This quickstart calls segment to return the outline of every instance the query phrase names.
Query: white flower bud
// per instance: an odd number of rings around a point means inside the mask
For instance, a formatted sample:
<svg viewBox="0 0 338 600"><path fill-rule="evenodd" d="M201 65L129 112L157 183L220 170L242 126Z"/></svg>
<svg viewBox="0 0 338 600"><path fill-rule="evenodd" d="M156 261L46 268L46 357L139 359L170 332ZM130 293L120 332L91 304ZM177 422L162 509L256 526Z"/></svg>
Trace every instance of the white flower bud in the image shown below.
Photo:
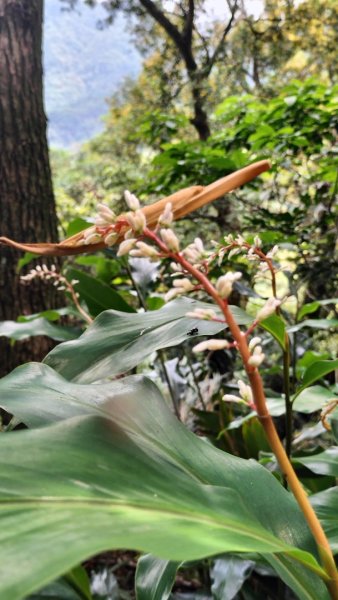
<svg viewBox="0 0 338 600"><path fill-rule="evenodd" d="M259 343L260 345L261 339L261 338L257 336L251 339L248 346L250 351L254 349Z"/></svg>
<svg viewBox="0 0 338 600"><path fill-rule="evenodd" d="M267 300L267 301L264 306L260 309L256 315L255 320L257 321L261 321L267 318L274 313L275 313L276 309L277 308L281 305L281 301L273 297L272 297Z"/></svg>
<svg viewBox="0 0 338 600"><path fill-rule="evenodd" d="M228 259L230 260L233 256L238 255L241 251L241 249L239 248L234 248L231 250L230 251L228 255Z"/></svg>
<svg viewBox="0 0 338 600"><path fill-rule="evenodd" d="M124 197L126 202L129 209L133 211L136 211L140 209L140 203L137 197L129 191L127 189L124 193Z"/></svg>
<svg viewBox="0 0 338 600"><path fill-rule="evenodd" d="M158 259L159 255L155 248L139 240L136 244L139 253L138 256L143 257L154 258ZM133 256L137 256L135 255L133 250L129 253Z"/></svg>
<svg viewBox="0 0 338 600"><path fill-rule="evenodd" d="M232 290L233 283L241 278L242 274L239 272L229 272L219 278L216 283L216 288L219 294L223 298L228 298Z"/></svg>
<svg viewBox="0 0 338 600"><path fill-rule="evenodd" d="M174 271L174 273L182 273L183 269L181 265L177 263L173 262L171 262L170 265L172 271Z"/></svg>
<svg viewBox="0 0 338 600"><path fill-rule="evenodd" d="M169 202L165 205L165 209L164 211L160 216L158 220L158 225L165 228L170 226L172 224L173 220L172 204Z"/></svg>
<svg viewBox="0 0 338 600"><path fill-rule="evenodd" d="M254 239L254 244L256 248L260 248L262 245L262 241L259 236L255 236Z"/></svg>
<svg viewBox="0 0 338 600"><path fill-rule="evenodd" d="M209 339L198 344L193 348L193 352L196 353L202 352L207 350L212 351L225 349L229 347L229 343L225 340L213 339Z"/></svg>
<svg viewBox="0 0 338 600"><path fill-rule="evenodd" d="M275 245L266 255L266 257L272 259L278 251L279 249L278 245Z"/></svg>
<svg viewBox="0 0 338 600"><path fill-rule="evenodd" d="M238 235L235 240L235 241L239 246L243 246L245 242L245 239L240 235Z"/></svg>
<svg viewBox="0 0 338 600"><path fill-rule="evenodd" d="M234 395L230 394L225 394L222 398L223 401L227 402L231 402L242 403L243 401L242 399Z"/></svg>
<svg viewBox="0 0 338 600"><path fill-rule="evenodd" d="M177 237L173 231L169 229L161 229L160 232L161 237L163 241L172 252L179 252L179 241Z"/></svg>
<svg viewBox="0 0 338 600"><path fill-rule="evenodd" d="M262 352L260 355L254 355L249 358L248 363L250 365L257 368L261 365L265 358L265 356Z"/></svg>
<svg viewBox="0 0 338 600"><path fill-rule="evenodd" d="M141 210L137 210L134 212L130 212L126 214L126 218L133 230L136 234L142 234L146 226L146 218L144 214Z"/></svg>
<svg viewBox="0 0 338 600"><path fill-rule="evenodd" d="M224 236L224 241L228 244L232 244L234 241L233 235L231 234L226 235L228 236Z"/></svg>
<svg viewBox="0 0 338 600"><path fill-rule="evenodd" d="M238 380L238 384L240 395L243 400L249 404L252 404L253 400L253 396L251 387L243 382L242 380Z"/></svg>
<svg viewBox="0 0 338 600"><path fill-rule="evenodd" d="M83 242L87 245L96 244L102 242L103 240L102 236L94 231L90 234L85 236Z"/></svg>
<svg viewBox="0 0 338 600"><path fill-rule="evenodd" d="M135 239L137 238L132 238L122 241L121 243L118 250L117 255L119 257L129 253L130 251L134 246L137 240Z"/></svg>
<svg viewBox="0 0 338 600"><path fill-rule="evenodd" d="M104 241L106 245L106 246L110 246L114 245L119 237L119 236L116 232L112 232L110 233L104 237Z"/></svg>
<svg viewBox="0 0 338 600"><path fill-rule="evenodd" d="M173 286L176 288L182 288L183 290L188 292L194 289L195 286L192 283L188 278L185 278L181 279L177 279L173 281Z"/></svg>
<svg viewBox="0 0 338 600"><path fill-rule="evenodd" d="M116 214L106 205L100 202L97 206L98 210L98 214L101 219L106 221L107 224L113 224L116 220Z"/></svg>

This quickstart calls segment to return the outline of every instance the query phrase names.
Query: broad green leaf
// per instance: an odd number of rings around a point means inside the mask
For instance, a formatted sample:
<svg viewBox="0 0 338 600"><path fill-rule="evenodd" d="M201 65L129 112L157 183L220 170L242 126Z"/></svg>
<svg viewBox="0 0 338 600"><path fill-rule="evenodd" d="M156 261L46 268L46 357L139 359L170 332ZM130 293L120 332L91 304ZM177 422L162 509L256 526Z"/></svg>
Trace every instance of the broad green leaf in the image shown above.
<svg viewBox="0 0 338 600"><path fill-rule="evenodd" d="M338 477L338 446L333 446L322 452L318 454L305 457L295 457L294 461L303 465L315 473L321 475L329 475L334 477Z"/></svg>
<svg viewBox="0 0 338 600"><path fill-rule="evenodd" d="M3 571L0 582L0 597L18 600L89 556L113 548L129 548L150 552L160 557L176 561L199 559L209 555L226 552L289 552L300 559L308 560L307 553L297 551L268 531L248 510L236 489L202 484L188 473L167 461L161 454L145 452L139 444L110 421L95 417L80 417L36 430L14 432L0 436L0 563Z"/></svg>
<svg viewBox="0 0 338 600"><path fill-rule="evenodd" d="M157 558L150 554L146 554L141 557L137 564L135 579L136 600L167 600L170 596L173 585L175 581L176 573L181 563L179 562L168 561Z"/></svg>
<svg viewBox="0 0 338 600"><path fill-rule="evenodd" d="M260 322L260 325L273 336L282 348L285 351L285 339L286 331L285 324L282 318L277 315L272 315L264 320Z"/></svg>
<svg viewBox="0 0 338 600"><path fill-rule="evenodd" d="M232 600L240 590L244 582L249 577L255 563L250 560L244 560L235 556L224 557L215 560L210 572L211 578L213 581L211 589L214 600Z"/></svg>
<svg viewBox="0 0 338 600"><path fill-rule="evenodd" d="M197 329L197 335L212 335L224 329L224 324L185 317L186 313L197 307L210 307L210 305L185 298L182 298L169 303L159 310L146 313L128 314L116 311L106 311L100 315L79 339L75 342L60 345L47 355L45 362L67 378L83 383L97 380L126 372L140 363L146 356L159 349L180 344L190 338L190 331ZM250 322L250 318L239 308L233 306L233 312L238 323L242 324Z"/></svg>
<svg viewBox="0 0 338 600"><path fill-rule="evenodd" d="M316 385L317 386L312 386L305 389L299 394L293 404L293 410L301 413L310 414L317 411L321 410L326 403L334 398L334 395L332 391L322 386Z"/></svg>
<svg viewBox="0 0 338 600"><path fill-rule="evenodd" d="M293 333L297 332L305 327L309 327L313 329L326 329L337 328L338 324L338 319L307 319L297 324L292 326L287 329L288 333Z"/></svg>
<svg viewBox="0 0 338 600"><path fill-rule="evenodd" d="M122 297L122 296L102 281L85 273L82 271L75 269L67 269L67 278L70 280L76 280L79 282L74 286L81 299L85 301L91 314L95 317L107 309L113 309L129 313L135 312L134 308L129 305Z"/></svg>
<svg viewBox="0 0 338 600"><path fill-rule="evenodd" d="M79 335L80 331L74 328L51 324L47 319L41 317L26 322L4 321L0 322L0 336L6 337L17 341L25 339L32 336L38 336L42 335L58 341L67 341L76 339Z"/></svg>
<svg viewBox="0 0 338 600"><path fill-rule="evenodd" d="M293 402L302 391L308 387L313 383L319 379L323 377L334 370L338 367L338 359L334 360L325 360L314 363L307 368L305 372L300 386L293 397Z"/></svg>
<svg viewBox="0 0 338 600"><path fill-rule="evenodd" d="M29 426L40 426L77 415L104 415L126 431L149 456L158 455L168 464L201 484L226 487L234 489L249 512L271 533L290 543L315 554L313 541L302 515L292 496L284 490L270 473L254 461L246 461L220 451L188 431L171 413L155 385L148 380L140 377L130 377L107 384L86 385L68 382L44 364L37 363L20 367L0 381L0 397L4 406ZM308 581L309 597L315 600L319 597L326 598L325 591L318 578L293 560L289 561L283 554L279 556L278 563L283 565L291 580L301 570ZM109 409L105 402L109 400ZM173 483L171 490L176 489Z"/></svg>
<svg viewBox="0 0 338 600"><path fill-rule="evenodd" d="M332 551L336 554L338 554L338 487L334 487L313 495L310 498L311 503L322 524L329 541Z"/></svg>
<svg viewBox="0 0 338 600"><path fill-rule="evenodd" d="M305 315L310 314L314 312L321 306L330 304L334 304L338 303L338 298L333 298L331 299L327 299L308 303L302 306L297 315L299 320L305 316Z"/></svg>

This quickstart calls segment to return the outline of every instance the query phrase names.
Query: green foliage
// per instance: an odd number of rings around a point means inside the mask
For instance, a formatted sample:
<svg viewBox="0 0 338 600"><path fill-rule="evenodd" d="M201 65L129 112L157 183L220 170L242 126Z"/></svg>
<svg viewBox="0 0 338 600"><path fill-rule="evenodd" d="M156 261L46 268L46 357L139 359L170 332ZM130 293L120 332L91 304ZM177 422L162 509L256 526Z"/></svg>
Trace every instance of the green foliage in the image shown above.
<svg viewBox="0 0 338 600"><path fill-rule="evenodd" d="M262 551L269 562L271 552L278 551L285 578L297 577L296 589L304 588L302 597L325 598L325 592L317 576L310 572L319 568L306 550L311 550L312 544L298 508L292 498L267 471L258 465L221 453L192 434L175 420L153 385L145 380L139 383L134 383L135 392L102 398L99 405L84 405L81 386L77 384L79 400L71 405L62 401L53 383L54 397L48 394L46 399L53 412L59 404L65 422L29 432L20 432L2 437L2 492L9 500L14 493L20 503L16 506L13 497L10 511L2 514L2 531L11 545L7 523L14 535L11 516L22 530L15 556L15 565L21 552L26 557L25 566L13 582L7 553L8 576L1 582L3 593L11 593L13 600L45 581L62 573L64 569L90 553L127 544L173 560L192 559L224 551ZM36 402L41 403L42 395L34 393L31 402L16 402L12 408L19 417L25 411L24 421L33 424L38 416L40 424L54 423L55 417L46 407L43 413L36 410ZM102 407L108 420L90 416L69 419L76 411L78 415L102 414ZM20 465L22 480L8 478L8 474ZM293 550L291 534L303 550ZM288 524L287 545L283 540L286 518ZM39 535L35 538L30 532L39 524ZM47 378L54 377L52 370L46 370ZM147 532L141 526L147 516ZM53 540L48 554L43 550ZM29 517L29 529L22 527ZM25 470L25 459L31 467ZM75 384L64 383L72 389ZM48 469L53 463L53 473ZM170 494L174 485L175 495Z"/></svg>

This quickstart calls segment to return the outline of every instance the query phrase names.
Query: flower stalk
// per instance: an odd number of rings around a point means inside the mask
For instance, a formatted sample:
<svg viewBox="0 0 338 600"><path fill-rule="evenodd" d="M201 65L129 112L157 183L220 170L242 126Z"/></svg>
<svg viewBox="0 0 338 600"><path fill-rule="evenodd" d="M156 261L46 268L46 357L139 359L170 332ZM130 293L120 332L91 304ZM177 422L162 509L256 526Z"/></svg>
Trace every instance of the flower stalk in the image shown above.
<svg viewBox="0 0 338 600"><path fill-rule="evenodd" d="M220 308L240 354L251 386L254 404L259 419L263 427L271 448L276 458L280 468L302 511L310 529L316 541L320 558L324 569L328 575L327 586L332 600L338 600L338 573L329 543L316 514L309 501L308 497L297 476L277 432L272 418L268 410L262 379L257 367L250 363L251 354L248 343L246 334L241 331L233 315L226 298L222 298L217 290L209 280L207 276L188 261L181 253L170 250L156 233L146 228L143 235L151 240L158 246L165 256L169 257L181 266L184 272L190 274L201 286Z"/></svg>

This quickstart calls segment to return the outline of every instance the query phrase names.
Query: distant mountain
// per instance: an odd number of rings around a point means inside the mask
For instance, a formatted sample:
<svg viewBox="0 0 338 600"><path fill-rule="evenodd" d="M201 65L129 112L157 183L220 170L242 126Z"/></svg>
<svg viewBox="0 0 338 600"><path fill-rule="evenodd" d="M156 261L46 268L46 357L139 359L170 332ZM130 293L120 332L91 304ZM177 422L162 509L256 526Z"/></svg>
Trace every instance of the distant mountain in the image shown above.
<svg viewBox="0 0 338 600"><path fill-rule="evenodd" d="M101 118L108 110L106 101L121 85L126 77L136 77L141 67L141 59L131 42L130 35L126 30L126 22L121 15L112 26L103 30L98 30L97 23L104 14L101 8L92 9L85 7L70 12L61 10L61 2L57 0L45 0L44 45L45 95L46 110L49 123L48 131L49 141L52 146L67 147L85 141L100 131L103 126Z"/></svg>

